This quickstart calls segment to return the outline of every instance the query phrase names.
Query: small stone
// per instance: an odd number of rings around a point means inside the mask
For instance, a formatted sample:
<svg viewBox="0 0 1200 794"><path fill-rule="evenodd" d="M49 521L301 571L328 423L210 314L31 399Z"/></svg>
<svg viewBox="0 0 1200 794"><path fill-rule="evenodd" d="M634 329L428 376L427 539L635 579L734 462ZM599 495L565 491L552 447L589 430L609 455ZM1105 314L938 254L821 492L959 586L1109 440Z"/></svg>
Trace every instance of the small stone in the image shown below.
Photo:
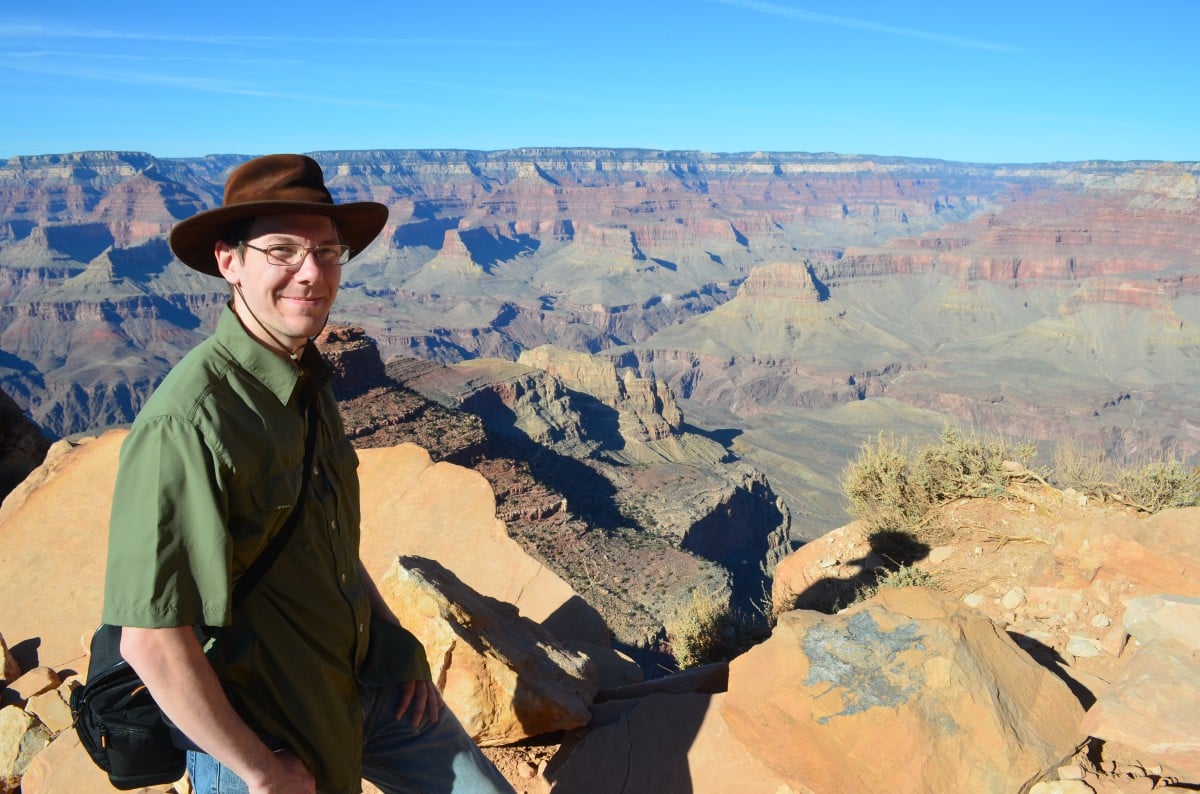
<svg viewBox="0 0 1200 794"><path fill-rule="evenodd" d="M37 717L53 734L57 734L72 726L73 720L70 709L57 690L51 690L28 699L25 708L26 712Z"/></svg>
<svg viewBox="0 0 1200 794"><path fill-rule="evenodd" d="M1122 625L1117 624L1111 627L1110 629L1101 640L1101 646L1106 652L1115 657L1120 657L1128 642L1129 636Z"/></svg>
<svg viewBox="0 0 1200 794"><path fill-rule="evenodd" d="M1001 602L1005 609L1013 610L1025 603L1026 597L1024 589L1019 586L1017 586L1010 589L1002 598Z"/></svg>
<svg viewBox="0 0 1200 794"><path fill-rule="evenodd" d="M1060 780L1083 780L1085 773L1083 769L1079 764L1071 764L1059 768L1057 773Z"/></svg>
<svg viewBox="0 0 1200 794"><path fill-rule="evenodd" d="M963 603L968 606L974 608L978 608L986 601L986 597L984 595L977 593L971 593L963 597Z"/></svg>
<svg viewBox="0 0 1200 794"><path fill-rule="evenodd" d="M33 668L16 680L8 683L9 695L16 698L18 704L22 705L31 697L56 688L60 685L61 680L57 673L51 668L42 666Z"/></svg>
<svg viewBox="0 0 1200 794"><path fill-rule="evenodd" d="M944 562L954 555L954 548L946 546L939 546L930 551L928 558L931 564L939 564Z"/></svg>
<svg viewBox="0 0 1200 794"><path fill-rule="evenodd" d="M822 559L818 561L819 568L828 568L835 567L839 565L839 560L835 559Z"/></svg>
<svg viewBox="0 0 1200 794"><path fill-rule="evenodd" d="M517 770L519 776L524 779L533 779L537 774L537 767L532 763L528 761L518 763Z"/></svg>
<svg viewBox="0 0 1200 794"><path fill-rule="evenodd" d="M1101 649L1101 645L1099 640L1094 638L1077 635L1071 635L1066 647L1066 651L1079 658L1090 658L1098 656Z"/></svg>
<svg viewBox="0 0 1200 794"><path fill-rule="evenodd" d="M1106 628L1110 626L1112 622L1108 616L1101 613L1094 616L1091 621L1091 625L1096 628Z"/></svg>

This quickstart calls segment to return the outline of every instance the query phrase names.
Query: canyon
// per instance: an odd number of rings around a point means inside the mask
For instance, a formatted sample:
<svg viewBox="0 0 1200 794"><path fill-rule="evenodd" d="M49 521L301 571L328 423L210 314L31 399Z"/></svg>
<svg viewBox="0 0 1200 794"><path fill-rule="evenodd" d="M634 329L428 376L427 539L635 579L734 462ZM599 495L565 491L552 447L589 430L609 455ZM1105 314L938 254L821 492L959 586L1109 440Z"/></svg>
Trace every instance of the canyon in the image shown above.
<svg viewBox="0 0 1200 794"><path fill-rule="evenodd" d="M316 152L337 200L372 199L389 205L390 222L379 240L346 266L334 322L362 328L385 360L409 358L445 365L488 360L511 362L544 345L594 356L671 394L685 424L763 474L787 505L796 541L820 535L846 518L838 481L846 461L879 432L931 437L948 422L1035 441L1049 452L1064 437L1101 448L1116 461L1200 454L1194 360L1200 350L1200 164L1160 162L993 165L833 154L771 153L716 154L624 149L528 149L491 152L445 150ZM223 286L174 262L164 238L175 221L219 202L223 178L244 155L173 159L132 152L85 152L11 158L0 167L0 386L51 439L127 423L170 365L207 333L226 297Z"/></svg>

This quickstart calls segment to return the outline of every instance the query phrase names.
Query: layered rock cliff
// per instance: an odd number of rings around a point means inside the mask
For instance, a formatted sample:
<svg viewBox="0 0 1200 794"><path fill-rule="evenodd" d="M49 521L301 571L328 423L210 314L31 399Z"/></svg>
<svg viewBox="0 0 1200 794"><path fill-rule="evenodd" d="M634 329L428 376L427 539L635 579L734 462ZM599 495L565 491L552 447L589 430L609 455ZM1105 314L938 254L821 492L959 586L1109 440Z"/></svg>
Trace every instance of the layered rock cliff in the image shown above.
<svg viewBox="0 0 1200 794"><path fill-rule="evenodd" d="M383 356L409 355L446 364L488 356L513 361L541 344L611 357L641 378L664 382L699 415L721 416L749 452L784 436L801 440L801 449L756 459L777 484L797 475L811 458L844 463L843 448L895 424L972 423L1049 443L1065 435L1102 445L1116 456L1135 457L1170 447L1191 458L1200 453L1188 363L1196 354L1200 200L1195 163L1071 163L1013 166L797 153L714 154L641 150L534 148L504 151L375 151L315 153L338 200L370 198L389 205L390 221L381 239L344 268L336 322L356 324L379 343ZM218 202L224 177L242 155L174 160L126 151L14 158L0 166L0 347L0 384L52 437L129 420L163 372L209 329L226 294L223 283L194 274L172 261L162 240L173 221ZM833 488L822 482L819 494L789 487L791 510L831 525L839 519ZM830 410L839 434L818 430ZM1107 408L1114 394L1133 397Z"/></svg>

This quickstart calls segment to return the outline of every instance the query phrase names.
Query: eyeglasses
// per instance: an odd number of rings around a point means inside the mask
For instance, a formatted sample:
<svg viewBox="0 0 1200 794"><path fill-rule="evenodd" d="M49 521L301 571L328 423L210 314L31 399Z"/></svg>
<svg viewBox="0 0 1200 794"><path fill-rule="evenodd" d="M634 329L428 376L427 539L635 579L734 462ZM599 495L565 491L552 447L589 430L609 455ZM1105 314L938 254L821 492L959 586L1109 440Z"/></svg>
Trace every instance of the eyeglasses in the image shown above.
<svg viewBox="0 0 1200 794"><path fill-rule="evenodd" d="M350 259L350 247L344 244L322 245L310 247L298 244L273 244L264 248L242 241L239 245L264 253L269 264L295 270L300 268L309 254L312 253L318 265L324 267L342 266Z"/></svg>

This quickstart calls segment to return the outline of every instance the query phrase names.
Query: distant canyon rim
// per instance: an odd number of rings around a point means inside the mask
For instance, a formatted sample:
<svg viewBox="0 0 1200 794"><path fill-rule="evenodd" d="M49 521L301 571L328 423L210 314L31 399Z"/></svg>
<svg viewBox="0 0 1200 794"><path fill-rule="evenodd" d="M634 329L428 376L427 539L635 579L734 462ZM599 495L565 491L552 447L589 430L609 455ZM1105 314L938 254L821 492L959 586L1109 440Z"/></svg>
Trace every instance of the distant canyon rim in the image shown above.
<svg viewBox="0 0 1200 794"><path fill-rule="evenodd" d="M381 238L346 267L334 322L362 327L386 359L412 357L449 365L490 356L510 361L544 344L611 360L620 371L667 384L682 408L684 420L763 472L791 509L793 534L814 538L845 519L839 476L860 445L883 431L927 440L949 422L1050 447L1064 439L1101 448L1116 461L1176 455L1193 463L1200 455L1200 163L1100 162L988 165L893 157L790 153L710 154L649 149L528 149L488 152L449 150L316 151L337 201L371 199L388 204L392 217ZM52 438L128 423L169 367L206 335L227 295L221 284L193 273L172 258L165 236L176 221L219 203L224 178L242 154L173 159L132 152L100 151L15 157L0 166L0 387Z"/></svg>

